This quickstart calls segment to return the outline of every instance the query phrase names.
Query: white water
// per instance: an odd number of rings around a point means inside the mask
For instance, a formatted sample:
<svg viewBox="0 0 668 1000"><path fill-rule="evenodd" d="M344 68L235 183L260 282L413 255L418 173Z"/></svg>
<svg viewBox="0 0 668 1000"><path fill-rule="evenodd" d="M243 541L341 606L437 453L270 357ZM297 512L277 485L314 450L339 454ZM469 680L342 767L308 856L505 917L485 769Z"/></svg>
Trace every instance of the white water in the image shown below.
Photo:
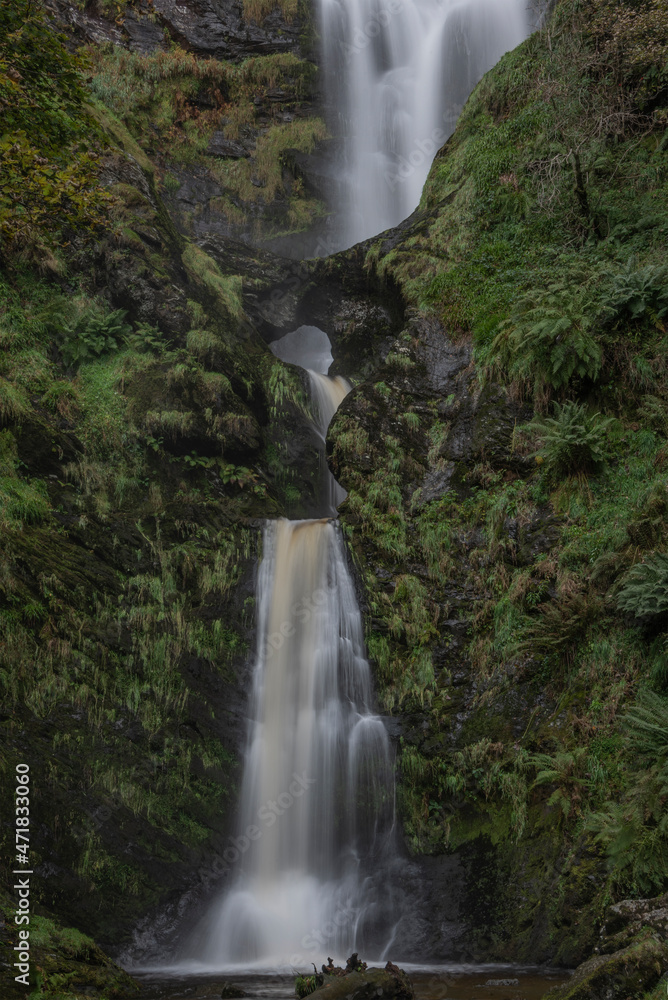
<svg viewBox="0 0 668 1000"><path fill-rule="evenodd" d="M370 669L364 655L362 623L338 525L327 519L310 521L278 521L267 524L258 586L259 648L254 676L248 746L242 787L240 835L235 840L238 865L230 891L212 907L199 932L194 957L207 966L309 967L310 961L322 962L328 954L342 959L354 949L380 959L396 917L388 900L388 869L394 854L393 768L387 734L381 719L373 713Z"/></svg>
<svg viewBox="0 0 668 1000"><path fill-rule="evenodd" d="M527 0L318 0L326 101L333 119L332 132L343 137L344 163L342 180L346 247L401 222L415 209L435 153L454 129L456 119L473 87L504 53L519 44L528 34Z"/></svg>
<svg viewBox="0 0 668 1000"><path fill-rule="evenodd" d="M379 960L392 940L397 917L390 874L395 860L393 763L385 725L373 711L370 669L364 654L362 622L338 524L327 517L315 520L270 522L266 524L257 593L258 618L257 651L241 797L239 830L222 856L232 867L228 891L208 909L183 957L199 968L306 968L330 955L342 960L355 949ZM314 427L324 446L328 424L350 387L344 379L326 375L332 360L329 338L315 327L302 327L271 345L276 357L307 368L311 385ZM335 514L336 501L345 494L326 468L324 478L324 507Z"/></svg>
<svg viewBox="0 0 668 1000"><path fill-rule="evenodd" d="M331 377L327 374L332 363L331 345L326 333L314 326L303 326L270 344L270 348L275 355L285 362L295 364L307 370L309 378L313 424L319 439L321 483L322 488L320 499L322 513L335 517L337 508L346 497L346 493L329 471L326 460L325 449L327 430L336 411L351 388L347 380L339 376Z"/></svg>

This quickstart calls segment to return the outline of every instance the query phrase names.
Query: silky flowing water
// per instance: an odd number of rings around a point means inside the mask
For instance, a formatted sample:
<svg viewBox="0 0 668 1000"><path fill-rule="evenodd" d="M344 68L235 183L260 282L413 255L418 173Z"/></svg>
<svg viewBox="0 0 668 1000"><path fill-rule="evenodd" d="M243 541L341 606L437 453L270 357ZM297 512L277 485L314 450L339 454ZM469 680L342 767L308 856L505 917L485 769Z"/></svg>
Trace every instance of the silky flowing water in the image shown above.
<svg viewBox="0 0 668 1000"><path fill-rule="evenodd" d="M266 525L258 591L258 657L254 675L250 726L241 797L241 821L235 842L240 867L233 886L208 913L192 956L209 965L304 966L324 952L341 957L356 948L379 957L391 936L392 906L385 883L394 852L394 809L392 759L383 721L373 712L370 670L364 655L362 624L339 527L331 520L275 521Z"/></svg>
<svg viewBox="0 0 668 1000"><path fill-rule="evenodd" d="M183 943L172 968L191 971L190 979L144 983L149 995L163 998L219 996L220 982L200 974L235 969L250 997L293 997L293 979L258 973L307 971L330 955L339 961L355 950L369 963L407 957L402 944L411 915L400 890L403 864L395 828L394 759L385 724L375 710L369 665L365 657L362 622L336 509L346 495L326 468L325 443L328 425L350 388L345 379L328 376L332 353L327 335L313 327L301 327L270 346L278 358L308 371L314 441L321 458L321 518L266 523L257 586L257 645L250 704L238 827L224 858L232 866L224 887ZM400 223L416 206L433 157L451 131L464 101L482 74L528 34L525 0L318 0L325 91L343 149L340 207L345 216L345 246ZM495 969L414 972L417 996L425 1000L501 997L534 1000L556 981L547 974L524 973L517 987L486 986Z"/></svg>
<svg viewBox="0 0 668 1000"><path fill-rule="evenodd" d="M385 725L374 710L370 669L365 654L362 622L340 527L327 515L321 519L267 522L257 588L257 644L240 805L240 823L224 859L235 866L225 893L212 903L180 956L198 968L286 969L305 966L329 954L341 959L355 950L380 961L393 942L401 904L393 885L393 870L401 863L396 844L393 757ZM308 370L314 431L323 448L329 422L350 388L345 380L327 375L332 356L328 337L313 326L296 330L271 346L278 357ZM344 493L325 467L324 514L333 514Z"/></svg>
<svg viewBox="0 0 668 1000"><path fill-rule="evenodd" d="M417 207L433 158L452 131L468 95L487 70L526 37L530 28L527 0L318 0L324 87L332 131L341 141L340 189L336 209L344 215L342 246L349 246L398 224Z"/></svg>

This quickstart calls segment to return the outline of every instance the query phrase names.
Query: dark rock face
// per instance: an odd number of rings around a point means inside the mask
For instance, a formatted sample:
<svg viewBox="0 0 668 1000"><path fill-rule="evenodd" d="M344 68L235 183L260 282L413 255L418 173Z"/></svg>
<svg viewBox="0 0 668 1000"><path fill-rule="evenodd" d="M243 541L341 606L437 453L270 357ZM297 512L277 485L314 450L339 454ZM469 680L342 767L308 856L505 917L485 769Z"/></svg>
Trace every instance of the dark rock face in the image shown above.
<svg viewBox="0 0 668 1000"><path fill-rule="evenodd" d="M249 995L239 986L233 983L226 982L222 987L221 996L222 1000L237 1000L237 998L243 998Z"/></svg>
<svg viewBox="0 0 668 1000"><path fill-rule="evenodd" d="M206 151L207 155L232 159L239 159L250 155L249 151L239 143L225 138L222 132L215 132L210 141Z"/></svg>
<svg viewBox="0 0 668 1000"><path fill-rule="evenodd" d="M153 8L174 39L191 51L221 59L239 60L254 55L259 55L298 50L303 23L297 18L289 24L277 6L260 24L243 20L243 3L237 0L160 0L154 0Z"/></svg>
<svg viewBox="0 0 668 1000"><path fill-rule="evenodd" d="M48 6L61 23L67 25L79 41L98 44L112 42L145 55L167 47L171 39L195 54L237 61L253 56L300 50L300 40L305 28L304 20L298 16L288 23L278 6L265 17L261 24L244 20L242 0L156 0L150 5L144 1L127 8L117 21L109 19L92 4L83 10L66 0L49 0Z"/></svg>
<svg viewBox="0 0 668 1000"><path fill-rule="evenodd" d="M335 203L334 195L339 185L340 168L337 161L342 152L340 140L333 139L321 142L316 152L308 154L295 149L287 150L284 155L284 161L286 165L295 175L303 180L306 188L316 196L331 203Z"/></svg>

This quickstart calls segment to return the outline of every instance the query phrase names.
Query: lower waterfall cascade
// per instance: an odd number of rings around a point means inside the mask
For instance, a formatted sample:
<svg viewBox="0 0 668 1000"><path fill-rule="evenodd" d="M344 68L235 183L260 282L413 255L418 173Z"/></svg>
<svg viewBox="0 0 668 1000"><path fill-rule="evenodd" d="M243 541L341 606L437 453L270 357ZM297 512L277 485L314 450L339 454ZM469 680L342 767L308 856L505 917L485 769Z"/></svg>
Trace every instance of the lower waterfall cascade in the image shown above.
<svg viewBox="0 0 668 1000"><path fill-rule="evenodd" d="M434 156L451 133L468 95L487 70L528 35L530 28L526 0L319 0L319 24L324 89L333 135L341 137L342 152L340 200L343 214L343 249L400 223L416 208Z"/></svg>
<svg viewBox="0 0 668 1000"><path fill-rule="evenodd" d="M380 960L392 942L398 908L389 872L400 863L396 851L393 755L385 725L373 709L371 671L365 655L362 621L339 524L328 516L320 519L266 522L257 590L257 657L253 675L238 836L231 838L229 889L210 906L183 958L205 967L288 967L308 965L325 952L341 957L356 949ZM308 328L275 347L275 354L289 361L295 344L309 370L316 432L324 439L331 416L350 388L345 380L327 376L327 353L318 356L320 331ZM327 469L327 475L338 492L328 494L333 506L344 493Z"/></svg>

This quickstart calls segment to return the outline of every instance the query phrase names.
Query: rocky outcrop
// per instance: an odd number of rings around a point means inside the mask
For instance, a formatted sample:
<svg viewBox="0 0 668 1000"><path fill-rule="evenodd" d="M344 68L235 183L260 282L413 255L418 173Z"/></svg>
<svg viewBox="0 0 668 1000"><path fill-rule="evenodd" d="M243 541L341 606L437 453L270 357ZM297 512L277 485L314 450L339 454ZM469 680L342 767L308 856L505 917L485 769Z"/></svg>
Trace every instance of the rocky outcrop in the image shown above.
<svg viewBox="0 0 668 1000"><path fill-rule="evenodd" d="M665 941L653 936L645 936L631 945L612 954L595 956L578 966L570 980L550 990L544 1000L630 1000L642 997L650 991L668 971L668 948Z"/></svg>
<svg viewBox="0 0 668 1000"><path fill-rule="evenodd" d="M235 61L254 55L262 55L290 51L298 51L301 35L305 27L303 19L298 15L288 21L277 4L259 23L250 17L244 17L244 4L239 0L154 0L153 7L161 23L165 25L171 37L189 50L201 55L208 55L220 59L231 59Z"/></svg>
<svg viewBox="0 0 668 1000"><path fill-rule="evenodd" d="M119 4L112 19L100 4L87 4L84 9L68 0L48 0L47 5L61 24L66 25L79 41L96 44L108 42L145 54L167 49L172 41L197 55L239 61L252 56L289 52L299 52L303 44L309 45L307 23L300 13L287 19L279 4L258 20L245 15L243 0L153 0L152 4L145 0L129 5Z"/></svg>
<svg viewBox="0 0 668 1000"><path fill-rule="evenodd" d="M601 931L600 951L606 953L616 951L630 942L642 929L648 928L663 941L668 941L668 893L651 899L628 899L612 905L606 910L605 921Z"/></svg>
<svg viewBox="0 0 668 1000"><path fill-rule="evenodd" d="M316 1000L378 1000L413 1000L413 988L407 975L390 962L383 968L369 968L362 971L354 971L342 976L324 976L324 984L311 995Z"/></svg>

